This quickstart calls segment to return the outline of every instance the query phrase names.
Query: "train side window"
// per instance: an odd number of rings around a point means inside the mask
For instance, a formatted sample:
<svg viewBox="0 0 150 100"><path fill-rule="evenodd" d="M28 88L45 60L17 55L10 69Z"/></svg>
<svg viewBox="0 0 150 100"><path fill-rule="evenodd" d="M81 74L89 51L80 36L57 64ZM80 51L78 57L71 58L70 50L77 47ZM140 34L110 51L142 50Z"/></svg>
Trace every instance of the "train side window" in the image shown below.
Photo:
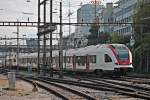
<svg viewBox="0 0 150 100"><path fill-rule="evenodd" d="M55 63L55 59L56 58L52 57L52 63Z"/></svg>
<svg viewBox="0 0 150 100"><path fill-rule="evenodd" d="M84 66L86 62L86 56L82 56L81 59L81 65Z"/></svg>
<svg viewBox="0 0 150 100"><path fill-rule="evenodd" d="M21 62L24 64L25 62L24 58L23 57Z"/></svg>
<svg viewBox="0 0 150 100"><path fill-rule="evenodd" d="M78 63L79 66L80 62L80 57L78 56L76 56L76 61L75 59L76 63Z"/></svg>
<svg viewBox="0 0 150 100"><path fill-rule="evenodd" d="M85 64L85 58L87 57L83 56L77 56L76 58L76 62L77 62L79 66L84 66Z"/></svg>
<svg viewBox="0 0 150 100"><path fill-rule="evenodd" d="M14 59L14 62L16 62L16 59Z"/></svg>
<svg viewBox="0 0 150 100"><path fill-rule="evenodd" d="M66 56L63 56L63 62L66 63Z"/></svg>
<svg viewBox="0 0 150 100"><path fill-rule="evenodd" d="M55 63L59 63L59 57L57 55L55 58Z"/></svg>
<svg viewBox="0 0 150 100"><path fill-rule="evenodd" d="M112 62L112 61L111 57L107 54L105 54L105 62Z"/></svg>
<svg viewBox="0 0 150 100"><path fill-rule="evenodd" d="M34 58L34 63L36 63L36 58Z"/></svg>
<svg viewBox="0 0 150 100"><path fill-rule="evenodd" d="M91 63L96 63L96 55L91 55L90 58Z"/></svg>
<svg viewBox="0 0 150 100"><path fill-rule="evenodd" d="M63 57L64 63L69 63L69 56L65 56Z"/></svg>
<svg viewBox="0 0 150 100"><path fill-rule="evenodd" d="M68 55L66 58L66 63L70 63L70 57Z"/></svg>

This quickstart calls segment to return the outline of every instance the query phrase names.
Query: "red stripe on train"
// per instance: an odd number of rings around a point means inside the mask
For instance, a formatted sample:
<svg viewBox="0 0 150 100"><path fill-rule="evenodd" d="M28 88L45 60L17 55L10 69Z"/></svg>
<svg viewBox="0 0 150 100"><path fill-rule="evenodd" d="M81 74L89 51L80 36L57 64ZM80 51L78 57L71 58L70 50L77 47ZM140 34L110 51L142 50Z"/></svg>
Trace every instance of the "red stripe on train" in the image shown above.
<svg viewBox="0 0 150 100"><path fill-rule="evenodd" d="M118 59L117 54L114 48L110 45L107 47L110 48L112 52L113 53L117 60L117 64L120 65L129 65L130 63L130 56L129 54L128 60L119 60L119 57ZM128 55L130 51L128 49Z"/></svg>

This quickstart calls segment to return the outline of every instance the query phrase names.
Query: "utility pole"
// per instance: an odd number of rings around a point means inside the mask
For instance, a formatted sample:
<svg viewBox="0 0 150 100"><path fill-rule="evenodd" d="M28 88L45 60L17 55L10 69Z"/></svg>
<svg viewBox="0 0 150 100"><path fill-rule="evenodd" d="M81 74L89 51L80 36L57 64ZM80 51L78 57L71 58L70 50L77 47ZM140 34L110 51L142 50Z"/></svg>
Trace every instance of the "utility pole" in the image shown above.
<svg viewBox="0 0 150 100"><path fill-rule="evenodd" d="M40 3L41 0L38 0L38 69L40 69L40 58L39 60L40 56L40 36L43 36L43 46L44 44L43 49L43 63L44 71L47 66L46 63L47 65L46 58L46 33L47 35L50 31L50 52L49 50L50 54L50 59L49 64L50 62L50 68L52 65L52 31L56 30L56 24L54 27L52 24L52 12L53 14L52 9L52 1L54 0L50 0L50 23L47 23L46 20L47 17L46 12L46 4L48 0L42 0L42 3L41 1ZM40 11L41 11L40 6L43 6L43 22L41 22ZM44 24L41 24L42 23Z"/></svg>
<svg viewBox="0 0 150 100"><path fill-rule="evenodd" d="M50 33L50 57L49 61L50 69L50 77L54 76L53 75L52 61L52 30ZM53 21L53 17L52 19L53 15L53 0L50 0L50 25L52 25Z"/></svg>
<svg viewBox="0 0 150 100"><path fill-rule="evenodd" d="M26 45L25 47L26 39L26 35L24 33L23 38L23 53L25 53L25 49Z"/></svg>
<svg viewBox="0 0 150 100"><path fill-rule="evenodd" d="M70 37L71 31L71 23L70 25L71 21L71 7L70 0L69 1L69 7L68 12L69 24L69 39L68 37L69 42L72 40L71 35ZM66 53L68 48L70 48L70 44L68 42L67 44L68 40L66 43L66 45L65 50L66 48L64 58L64 64L65 62L64 68L66 68L66 62L67 58ZM69 44L69 45L68 46L68 44Z"/></svg>
<svg viewBox="0 0 150 100"><path fill-rule="evenodd" d="M70 22L71 24L71 9L70 11L71 7L70 0L69 1L69 11L68 9L69 15L68 13L69 21L69 37L71 33L71 27Z"/></svg>
<svg viewBox="0 0 150 100"><path fill-rule="evenodd" d="M141 50L140 59L140 66L139 71L142 71L143 58L143 34L142 36L143 30L143 25L141 25L140 27L140 31L141 39L140 37L141 41L140 39L141 43L141 47L140 52Z"/></svg>
<svg viewBox="0 0 150 100"><path fill-rule="evenodd" d="M26 35L24 33L23 38L23 47L25 47L25 45Z"/></svg>
<svg viewBox="0 0 150 100"><path fill-rule="evenodd" d="M8 60L9 64L8 67L9 65L9 70L11 70L11 64L12 66L11 62L10 58L11 60L11 52L13 51L9 51L9 62ZM12 42L10 42L9 45L12 45Z"/></svg>
<svg viewBox="0 0 150 100"><path fill-rule="evenodd" d="M59 63L60 73L59 78L63 78L63 71L62 73L63 67L63 55L62 42L63 42L62 39L62 1L60 1L60 37L59 50Z"/></svg>
<svg viewBox="0 0 150 100"><path fill-rule="evenodd" d="M19 26L17 24L17 71L19 71ZM17 21L18 23L18 20Z"/></svg>
<svg viewBox="0 0 150 100"><path fill-rule="evenodd" d="M140 52L141 52L140 57L140 66L139 71L142 72L143 58L143 34L142 36L143 32L143 24L141 24L140 27L140 32L141 38L140 39L141 43L141 47ZM144 5L142 0L142 4L139 6L142 8L140 8L142 12L143 8ZM141 13L141 18L143 21L143 13Z"/></svg>
<svg viewBox="0 0 150 100"><path fill-rule="evenodd" d="M40 28L40 0L38 0L38 35L37 33L38 37L38 58L37 56L38 60L37 64L38 63L37 65L39 66L37 66L38 68L38 74L40 74L40 35L39 34L40 30L39 26Z"/></svg>
<svg viewBox="0 0 150 100"><path fill-rule="evenodd" d="M97 4L96 6L97 2L96 0L95 1L95 22L96 20L96 13L97 9L96 11L97 7L96 9Z"/></svg>
<svg viewBox="0 0 150 100"><path fill-rule="evenodd" d="M6 47L5 54L5 69L6 67L6 62L7 58L6 60L7 54L7 43L5 39L5 49ZM6 39L6 34L5 37Z"/></svg>
<svg viewBox="0 0 150 100"><path fill-rule="evenodd" d="M46 34L42 35L44 36L43 39L43 63L44 67L43 65L44 69L44 76L46 73L46 68L45 70L46 66ZM43 5L44 9L43 8L44 12L43 15L44 13L43 17L44 21L44 25L47 25L46 24L46 1L44 1L44 7ZM44 30L46 30L45 26L44 26Z"/></svg>

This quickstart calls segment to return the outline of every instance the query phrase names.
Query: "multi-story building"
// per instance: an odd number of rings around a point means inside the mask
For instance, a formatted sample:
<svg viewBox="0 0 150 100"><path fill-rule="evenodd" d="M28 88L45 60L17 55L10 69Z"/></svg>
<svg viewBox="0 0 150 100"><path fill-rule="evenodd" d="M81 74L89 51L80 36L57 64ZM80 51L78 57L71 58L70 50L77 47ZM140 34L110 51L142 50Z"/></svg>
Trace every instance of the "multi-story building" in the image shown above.
<svg viewBox="0 0 150 100"><path fill-rule="evenodd" d="M80 7L77 11L77 23L91 23L95 22L96 18L99 17L99 14L102 13L102 12L104 8L104 7L103 5L93 4L84 4L86 5L82 5L81 8ZM76 43L78 43L77 41L81 42L80 39L80 37L83 42L83 38L89 35L90 34L91 34L89 31L91 27L91 25L83 25L81 26L77 26L75 30L75 33L74 38L76 39Z"/></svg>
<svg viewBox="0 0 150 100"><path fill-rule="evenodd" d="M108 3L107 2L106 7L104 10L102 16L103 14L102 22L105 23L112 23L113 21L113 3ZM107 33L112 33L113 29L112 25L102 25L103 29L102 31L100 26L100 32Z"/></svg>
<svg viewBox="0 0 150 100"><path fill-rule="evenodd" d="M114 7L113 12L114 21L118 23L132 23L133 21L133 16L137 6L138 2L138 0L120 0L116 2L117 6ZM125 25L121 24L123 25L114 26L113 32L116 33L118 33L120 35L127 36L131 36L133 33L133 29L131 24Z"/></svg>
<svg viewBox="0 0 150 100"><path fill-rule="evenodd" d="M113 4L114 3L108 3L107 2L106 7L103 5L96 5L95 7L95 4L86 4L82 6L77 11L77 23L92 23L96 20L97 16L99 18L99 22L97 23L114 23L112 22L121 23L132 23L133 21L133 17L135 10L136 12L136 8L138 5L138 0L120 0L115 3L115 7ZM114 26L110 24L106 24L108 25L100 25L99 33L118 33L120 35L126 36L130 36L134 34L132 25L131 24L121 25L121 24L117 26L116 25ZM80 42L80 37L82 41L83 37L87 36L92 33L89 32L89 31L91 27L90 25L83 25L81 26L76 26L76 28L73 37L75 41L72 44ZM71 41L70 41L67 43L71 43Z"/></svg>
<svg viewBox="0 0 150 100"><path fill-rule="evenodd" d="M82 7L77 10L77 23L93 23L93 22L96 18L97 17L99 16L99 12L100 14L101 12L104 8L104 6L102 5L88 4L84 5ZM87 26L78 26L76 29L76 33L81 34L81 37L83 35L87 35L91 33L89 32L90 28L90 24L89 26L85 25Z"/></svg>
<svg viewBox="0 0 150 100"><path fill-rule="evenodd" d="M88 4L84 4L86 5L82 5L81 8L80 7L77 11L77 23L92 23L96 20L97 17L99 17L99 14L102 13L102 12L104 8L104 6L102 5ZM87 42L86 36L87 36L92 33L89 32L89 31L91 27L91 25L90 24L88 25L76 26L75 31L71 36L70 34L67 44L69 46L73 46L77 47L82 44L82 45L87 44L84 42ZM81 43L82 42L84 43Z"/></svg>

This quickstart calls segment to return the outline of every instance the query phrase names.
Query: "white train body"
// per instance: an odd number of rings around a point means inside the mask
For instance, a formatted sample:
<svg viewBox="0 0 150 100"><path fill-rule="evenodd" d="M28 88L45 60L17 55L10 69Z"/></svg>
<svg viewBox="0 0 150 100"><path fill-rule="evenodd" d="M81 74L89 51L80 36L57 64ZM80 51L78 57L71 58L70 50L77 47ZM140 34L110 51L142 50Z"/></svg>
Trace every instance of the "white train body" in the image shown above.
<svg viewBox="0 0 150 100"><path fill-rule="evenodd" d="M8 54L7 55L5 60L4 58L3 63L4 65L5 61L6 60L6 66L16 66L17 64L17 57L15 52L11 52Z"/></svg>
<svg viewBox="0 0 150 100"><path fill-rule="evenodd" d="M121 44L104 44L102 45L94 45L82 48L73 49L65 50L63 53L65 61L63 66L68 70L81 71L95 71L93 72L100 71L116 71L132 69L133 68L132 63L132 56L130 51L125 45ZM59 56L56 53L52 56Z"/></svg>
<svg viewBox="0 0 150 100"><path fill-rule="evenodd" d="M73 49L63 50L63 69L67 71L79 71L92 72L111 71L126 71L133 68L132 63L132 56L130 51L125 45L121 44L103 44L101 45L94 45L86 47ZM31 67L37 68L37 53L31 53L27 54L19 54L19 65L20 67L24 67L28 65L26 64L29 63L33 66ZM53 60L52 65L53 69L58 70L59 70L59 51L57 50L58 51L53 51ZM47 65L49 65L49 53L47 53L46 56L47 56L46 59ZM42 65L42 53L40 56L40 62Z"/></svg>

